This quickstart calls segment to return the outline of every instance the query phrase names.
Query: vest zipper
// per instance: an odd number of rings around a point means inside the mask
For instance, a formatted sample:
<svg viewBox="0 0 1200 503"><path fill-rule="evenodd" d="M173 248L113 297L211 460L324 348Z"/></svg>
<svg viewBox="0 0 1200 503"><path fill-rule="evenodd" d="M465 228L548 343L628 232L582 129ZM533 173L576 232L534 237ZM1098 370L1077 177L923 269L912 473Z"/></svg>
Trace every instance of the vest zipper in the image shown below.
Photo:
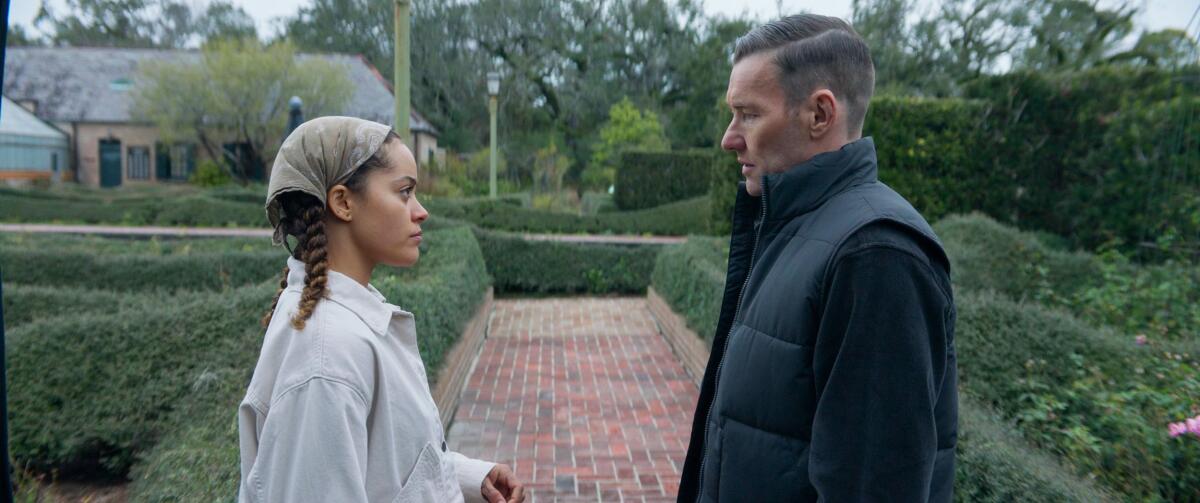
<svg viewBox="0 0 1200 503"><path fill-rule="evenodd" d="M705 426L702 438L704 443L702 453L699 478L699 490L697 498L697 502L701 501L705 490L704 481L705 469L707 462L707 444L711 414L719 396L719 382L724 361L735 324L741 308L744 295L754 269L757 247L762 227L765 226L767 189L766 176L761 177L762 191L760 217L758 225L755 230L755 236L751 250L750 265L736 302L735 312L721 355L714 380L714 396L709 406L705 418Z"/></svg>

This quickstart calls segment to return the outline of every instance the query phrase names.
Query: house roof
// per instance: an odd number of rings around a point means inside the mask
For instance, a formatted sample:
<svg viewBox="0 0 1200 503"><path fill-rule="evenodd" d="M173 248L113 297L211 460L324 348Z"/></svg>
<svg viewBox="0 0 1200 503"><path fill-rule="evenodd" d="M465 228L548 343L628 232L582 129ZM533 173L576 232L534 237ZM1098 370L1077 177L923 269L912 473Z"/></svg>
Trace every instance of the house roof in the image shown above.
<svg viewBox="0 0 1200 503"><path fill-rule="evenodd" d="M9 47L5 53L4 94L17 101L34 100L37 104L37 115L46 120L57 122L95 122L114 123L131 122L131 92L139 63L148 60L198 60L201 53L194 50L177 50L74 47ZM335 53L299 54L299 58L318 58L345 66L355 91L342 115L354 116L386 124L393 124L394 107L391 87L375 68L361 56ZM410 129L437 135L437 130L414 109L409 118Z"/></svg>
<svg viewBox="0 0 1200 503"><path fill-rule="evenodd" d="M4 96L0 105L0 135L9 135L40 138L55 141L60 141L65 147L69 138L64 132L38 118L33 114L8 98Z"/></svg>

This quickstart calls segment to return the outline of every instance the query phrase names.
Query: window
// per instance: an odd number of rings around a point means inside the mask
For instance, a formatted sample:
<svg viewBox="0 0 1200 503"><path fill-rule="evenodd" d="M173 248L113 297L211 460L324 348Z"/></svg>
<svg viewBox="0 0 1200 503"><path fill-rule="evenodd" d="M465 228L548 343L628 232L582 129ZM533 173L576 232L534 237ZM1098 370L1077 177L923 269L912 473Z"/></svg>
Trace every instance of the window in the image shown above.
<svg viewBox="0 0 1200 503"><path fill-rule="evenodd" d="M191 157L193 149L191 144L177 144L171 146L171 151L170 177L175 180L187 180L190 174L190 167L193 163Z"/></svg>
<svg viewBox="0 0 1200 503"><path fill-rule="evenodd" d="M128 159L128 171L127 178L134 180L149 180L150 176L150 151L149 147L143 146L130 146L127 151Z"/></svg>
<svg viewBox="0 0 1200 503"><path fill-rule="evenodd" d="M59 169L58 164L58 152L51 152L51 167L53 173L58 173Z"/></svg>

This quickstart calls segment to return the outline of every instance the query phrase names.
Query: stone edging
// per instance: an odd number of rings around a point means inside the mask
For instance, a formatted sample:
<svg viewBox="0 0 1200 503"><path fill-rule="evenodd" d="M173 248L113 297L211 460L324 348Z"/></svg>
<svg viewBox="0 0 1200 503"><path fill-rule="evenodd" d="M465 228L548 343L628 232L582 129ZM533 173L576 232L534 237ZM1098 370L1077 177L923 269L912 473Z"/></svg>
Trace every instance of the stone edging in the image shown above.
<svg viewBox="0 0 1200 503"><path fill-rule="evenodd" d="M456 411L461 395L484 343L494 300L493 289L489 287L484 299L475 314L468 323L459 339L451 349L442 368L438 373L437 383L432 393L440 414L443 426L448 429Z"/></svg>
<svg viewBox="0 0 1200 503"><path fill-rule="evenodd" d="M697 385L702 381L710 351L706 343L693 331L689 329L683 317L675 313L660 295L650 286L647 295L649 306L652 314L657 321L660 329L685 369Z"/></svg>

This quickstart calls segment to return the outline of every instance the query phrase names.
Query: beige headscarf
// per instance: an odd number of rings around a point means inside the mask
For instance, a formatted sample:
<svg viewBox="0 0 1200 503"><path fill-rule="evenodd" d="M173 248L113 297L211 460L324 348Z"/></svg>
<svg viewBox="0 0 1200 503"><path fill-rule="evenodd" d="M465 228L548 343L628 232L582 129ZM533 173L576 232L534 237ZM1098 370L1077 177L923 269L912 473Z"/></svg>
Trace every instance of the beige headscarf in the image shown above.
<svg viewBox="0 0 1200 503"><path fill-rule="evenodd" d="M378 123L351 117L328 116L314 119L301 124L284 141L275 159L270 176L266 206L267 216L274 230L273 241L275 245L283 245L286 236L280 224L281 206L277 198L285 192L300 191L314 196L324 204L328 190L334 186L345 181L364 162L378 151L390 131L389 127Z"/></svg>

